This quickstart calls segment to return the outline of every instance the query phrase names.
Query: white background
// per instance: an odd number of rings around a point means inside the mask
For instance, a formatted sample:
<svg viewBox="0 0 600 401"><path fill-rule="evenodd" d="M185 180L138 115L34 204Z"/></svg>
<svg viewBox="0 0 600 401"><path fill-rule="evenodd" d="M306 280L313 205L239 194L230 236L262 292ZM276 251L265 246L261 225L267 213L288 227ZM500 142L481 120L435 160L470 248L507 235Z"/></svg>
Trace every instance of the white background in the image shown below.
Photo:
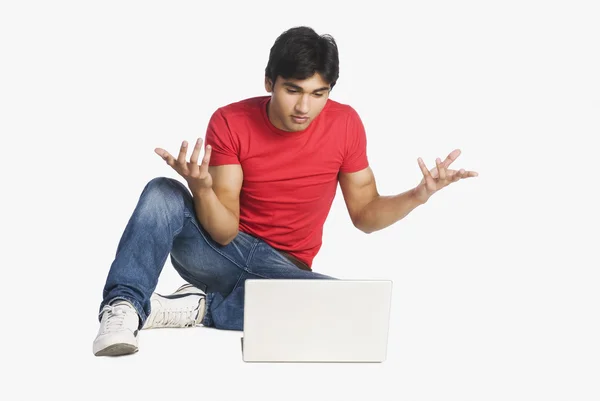
<svg viewBox="0 0 600 401"><path fill-rule="evenodd" d="M594 146L600 133L600 16L592 1L518 1L471 1L367 2L357 5L334 1L168 2L145 1L63 2L2 1L0 8L0 87L2 276L0 280L3 400L199 399L324 400L600 400L600 301L597 247L599 166ZM161 146L175 153L181 140L204 137L208 118L217 107L248 97L266 94L262 83L270 47L281 32L299 24L336 37L340 52L340 78L330 97L358 110L367 129L369 157L381 194L397 194L415 186L422 177L415 159L422 156L429 166L456 147L464 151L454 166L477 171L481 176L449 186L396 225L368 236L353 228L340 195L336 199L325 228L323 249L315 260L314 270L342 278L383 278L395 281L387 362L380 364L244 364L239 347L240 333L201 328L141 332L139 353L125 358L96 358L92 353L102 288L119 239L145 183L155 176L178 177L152 150ZM157 290L169 293L183 282L168 263Z"/></svg>

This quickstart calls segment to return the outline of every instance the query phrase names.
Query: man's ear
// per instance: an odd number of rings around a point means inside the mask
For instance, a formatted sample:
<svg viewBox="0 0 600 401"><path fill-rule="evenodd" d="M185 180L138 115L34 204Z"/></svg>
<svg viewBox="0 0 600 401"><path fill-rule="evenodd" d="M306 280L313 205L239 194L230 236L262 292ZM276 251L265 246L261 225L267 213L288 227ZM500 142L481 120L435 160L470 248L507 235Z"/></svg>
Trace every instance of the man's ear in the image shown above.
<svg viewBox="0 0 600 401"><path fill-rule="evenodd" d="M265 77L265 88L267 92L271 93L273 90L273 84L271 79L267 77Z"/></svg>

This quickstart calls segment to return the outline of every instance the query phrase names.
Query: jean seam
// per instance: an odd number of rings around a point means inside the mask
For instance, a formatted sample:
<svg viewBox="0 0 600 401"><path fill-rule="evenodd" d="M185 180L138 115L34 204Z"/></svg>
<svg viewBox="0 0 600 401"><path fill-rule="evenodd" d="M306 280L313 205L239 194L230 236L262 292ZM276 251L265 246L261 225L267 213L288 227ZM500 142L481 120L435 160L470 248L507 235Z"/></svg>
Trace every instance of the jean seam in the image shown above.
<svg viewBox="0 0 600 401"><path fill-rule="evenodd" d="M177 230L175 230L172 239L173 242L175 238L175 237L181 233L182 232L185 225L185 213L184 216L184 220L182 226ZM168 259L168 254L167 257Z"/></svg>
<svg viewBox="0 0 600 401"><path fill-rule="evenodd" d="M243 271L239 276L235 284L234 284L232 292L235 291L235 290L238 286L239 285L241 280L245 273Z"/></svg>
<svg viewBox="0 0 600 401"><path fill-rule="evenodd" d="M167 181L166 181L171 187L175 188L176 191L182 189L177 186L179 185L184 186L185 190L189 196L192 196L189 191L183 184L178 181L174 179L167 179ZM185 199L182 199L184 212L184 218L181 227L177 230L174 231L173 239L182 232L185 225L186 209Z"/></svg>
<svg viewBox="0 0 600 401"><path fill-rule="evenodd" d="M203 325L206 327L213 327L212 312L210 312L210 306L212 303L212 299L213 295L211 293L207 293L205 296L205 313L201 323Z"/></svg>
<svg viewBox="0 0 600 401"><path fill-rule="evenodd" d="M246 266L245 272L249 272L249 268L248 268L250 261L254 255L255 252L260 242L258 238L254 238L254 243L251 248L248 256L245 262Z"/></svg>

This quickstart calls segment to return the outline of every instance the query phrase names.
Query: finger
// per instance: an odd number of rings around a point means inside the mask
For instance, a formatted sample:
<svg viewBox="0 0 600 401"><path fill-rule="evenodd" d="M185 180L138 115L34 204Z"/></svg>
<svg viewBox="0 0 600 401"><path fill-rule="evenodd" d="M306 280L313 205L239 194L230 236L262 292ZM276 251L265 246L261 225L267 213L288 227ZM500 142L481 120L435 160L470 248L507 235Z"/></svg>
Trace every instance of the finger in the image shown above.
<svg viewBox="0 0 600 401"><path fill-rule="evenodd" d="M424 176L425 177L430 176L430 172L429 171L425 165L422 159L420 158L418 158L418 163L421 170Z"/></svg>
<svg viewBox="0 0 600 401"><path fill-rule="evenodd" d="M459 149L455 149L450 153L444 161L443 164L445 168L449 167L451 164L451 163L455 161L461 153L461 150Z"/></svg>
<svg viewBox="0 0 600 401"><path fill-rule="evenodd" d="M456 175L461 179L468 178L477 177L478 175L478 173L473 171L466 171L463 169L461 169Z"/></svg>
<svg viewBox="0 0 600 401"><path fill-rule="evenodd" d="M212 151L212 147L210 145L206 145L205 153L200 168L201 173L208 172L208 169L211 155Z"/></svg>
<svg viewBox="0 0 600 401"><path fill-rule="evenodd" d="M441 180L445 180L446 178L446 170L442 163L440 158L436 158L436 164L438 172L438 175Z"/></svg>
<svg viewBox="0 0 600 401"><path fill-rule="evenodd" d="M457 171L452 175L451 180L453 182L455 182L461 179L462 177L461 173L458 171Z"/></svg>
<svg viewBox="0 0 600 401"><path fill-rule="evenodd" d="M184 140L182 143L179 154L177 159L177 163L181 165L186 165L187 147L188 143Z"/></svg>
<svg viewBox="0 0 600 401"><path fill-rule="evenodd" d="M431 175L429 171L421 158L418 158L418 163L421 170L424 176L428 189L433 190L435 190L435 181L433 177Z"/></svg>
<svg viewBox="0 0 600 401"><path fill-rule="evenodd" d="M198 138L195 145L190 159L190 163L194 165L196 165L198 162L198 158L200 153L202 142L202 138Z"/></svg>
<svg viewBox="0 0 600 401"><path fill-rule="evenodd" d="M155 152L156 153L172 167L175 165L175 160L173 156L169 154L169 152L161 148L157 148L156 147Z"/></svg>

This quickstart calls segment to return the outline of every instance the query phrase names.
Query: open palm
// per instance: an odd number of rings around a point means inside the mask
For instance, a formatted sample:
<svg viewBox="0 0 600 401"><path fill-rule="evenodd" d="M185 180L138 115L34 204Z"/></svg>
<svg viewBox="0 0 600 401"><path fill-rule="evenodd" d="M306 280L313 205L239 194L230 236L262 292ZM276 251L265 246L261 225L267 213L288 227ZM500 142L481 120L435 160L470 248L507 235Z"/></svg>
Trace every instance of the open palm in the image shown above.
<svg viewBox="0 0 600 401"><path fill-rule="evenodd" d="M419 184L413 191L418 200L424 203L436 192L452 183L456 182L462 179L479 176L476 171L467 171L463 169L457 170L447 169L458 157L462 153L458 148L449 154L446 159L442 162L440 158L436 158L436 166L429 171L422 159L418 157L418 164L423 174L423 178Z"/></svg>
<svg viewBox="0 0 600 401"><path fill-rule="evenodd" d="M191 155L190 161L187 163L188 142L184 140L182 143L177 160L167 151L161 148L156 148L155 152L160 156L179 174L186 180L193 194L197 192L195 191L212 187L212 177L208 170L212 149L210 145L207 145L202 161L198 165L198 161L203 142L202 138L198 138Z"/></svg>

